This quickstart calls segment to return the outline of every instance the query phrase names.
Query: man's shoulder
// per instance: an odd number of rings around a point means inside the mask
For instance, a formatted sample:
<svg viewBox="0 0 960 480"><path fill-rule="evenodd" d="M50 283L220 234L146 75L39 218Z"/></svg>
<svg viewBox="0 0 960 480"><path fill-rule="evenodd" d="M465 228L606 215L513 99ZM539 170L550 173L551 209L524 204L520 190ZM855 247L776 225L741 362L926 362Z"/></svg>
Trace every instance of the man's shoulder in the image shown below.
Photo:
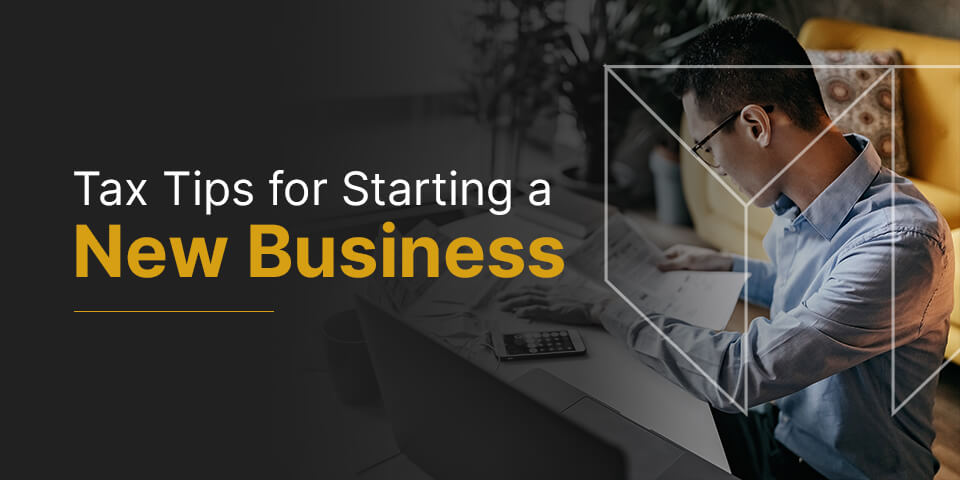
<svg viewBox="0 0 960 480"><path fill-rule="evenodd" d="M853 206L841 230L843 234L838 238L847 248L873 240L880 239L911 243L932 243L942 250L950 235L950 229L936 208L922 194L910 180L895 174L883 168L875 180Z"/></svg>

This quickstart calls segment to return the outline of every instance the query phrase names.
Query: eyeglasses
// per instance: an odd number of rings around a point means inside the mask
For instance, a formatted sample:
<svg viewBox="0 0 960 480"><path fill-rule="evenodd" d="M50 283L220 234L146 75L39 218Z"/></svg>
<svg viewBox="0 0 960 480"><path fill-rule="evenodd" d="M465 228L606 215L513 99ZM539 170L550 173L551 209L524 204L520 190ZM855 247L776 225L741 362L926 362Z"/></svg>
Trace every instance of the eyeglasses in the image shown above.
<svg viewBox="0 0 960 480"><path fill-rule="evenodd" d="M711 161L707 161L699 152L708 141L719 132L731 121L739 116L743 108L731 113L726 117L712 130L702 139L694 144L691 148L692 153L703 163L712 168L718 168L719 165ZM762 107L767 113L771 113L774 109L774 105L766 105Z"/></svg>

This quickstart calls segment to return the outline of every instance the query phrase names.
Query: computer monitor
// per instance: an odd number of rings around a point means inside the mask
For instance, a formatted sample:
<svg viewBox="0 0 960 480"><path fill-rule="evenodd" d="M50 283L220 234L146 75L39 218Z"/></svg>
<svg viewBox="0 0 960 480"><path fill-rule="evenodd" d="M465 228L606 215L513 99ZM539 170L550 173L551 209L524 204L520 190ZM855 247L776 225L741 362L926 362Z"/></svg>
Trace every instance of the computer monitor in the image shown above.
<svg viewBox="0 0 960 480"><path fill-rule="evenodd" d="M437 479L597 479L626 479L626 457L619 448L591 434L541 403L521 392L410 326L395 315L384 310L365 299L358 297L359 315L388 416L401 451L425 472Z"/></svg>

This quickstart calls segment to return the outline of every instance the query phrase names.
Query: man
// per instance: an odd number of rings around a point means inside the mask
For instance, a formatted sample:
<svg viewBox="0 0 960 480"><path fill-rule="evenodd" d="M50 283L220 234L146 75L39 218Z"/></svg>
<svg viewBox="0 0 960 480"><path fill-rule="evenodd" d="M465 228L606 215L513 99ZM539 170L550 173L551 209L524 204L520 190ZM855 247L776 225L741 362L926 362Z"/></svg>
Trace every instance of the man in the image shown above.
<svg viewBox="0 0 960 480"><path fill-rule="evenodd" d="M759 206L770 207L777 214L763 244L772 262L759 261L683 245L669 249L661 269L749 271L749 301L770 307L770 318L755 318L745 333L712 331L652 312L646 315L707 373L704 377L645 321L612 296L588 303L537 288L503 294L503 306L523 317L577 323L599 323L637 352L641 361L722 412L737 412L733 399L752 407L775 401L780 414L764 429L761 414L717 419L734 474L751 477L856 479L901 478L932 478L940 466L930 450L933 439L932 412L936 381L925 382L942 362L953 301L953 252L947 223L909 181L882 167L877 152L866 138L831 129L813 69L679 69L675 83L698 152L710 152L712 165L731 178ZM711 25L687 49L682 62L687 65L810 65L808 57L792 35L777 22L758 13L733 17ZM906 405L891 417L891 373L895 373L895 403ZM750 444L735 447L730 438L731 423ZM810 148L788 169L787 164L809 144ZM744 462L743 452L757 452Z"/></svg>

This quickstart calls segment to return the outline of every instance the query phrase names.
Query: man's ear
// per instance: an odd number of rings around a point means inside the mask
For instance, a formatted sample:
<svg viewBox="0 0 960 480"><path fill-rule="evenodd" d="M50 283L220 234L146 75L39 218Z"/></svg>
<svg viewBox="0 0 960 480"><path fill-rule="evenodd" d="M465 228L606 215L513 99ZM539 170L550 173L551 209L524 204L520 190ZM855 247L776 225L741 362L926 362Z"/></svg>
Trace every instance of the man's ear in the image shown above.
<svg viewBox="0 0 960 480"><path fill-rule="evenodd" d="M739 119L745 126L747 134L762 147L767 147L771 141L772 133L772 123L770 118L766 111L761 106L754 104L750 104L742 109Z"/></svg>

